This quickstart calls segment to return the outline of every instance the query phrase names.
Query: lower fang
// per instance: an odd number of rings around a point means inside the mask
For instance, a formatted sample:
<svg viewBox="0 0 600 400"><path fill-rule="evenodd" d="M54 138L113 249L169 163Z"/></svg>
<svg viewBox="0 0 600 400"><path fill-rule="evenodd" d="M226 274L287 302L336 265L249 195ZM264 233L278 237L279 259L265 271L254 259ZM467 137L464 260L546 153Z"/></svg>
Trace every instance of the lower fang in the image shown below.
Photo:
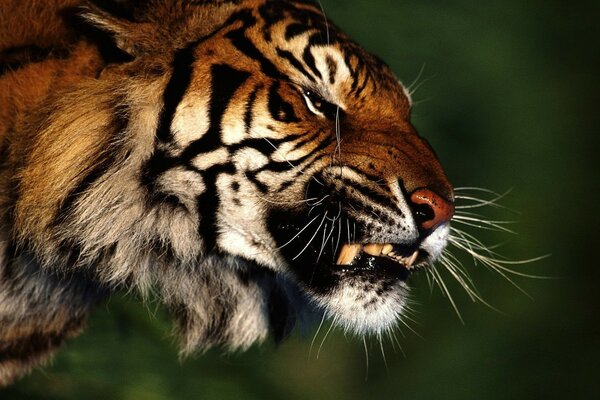
<svg viewBox="0 0 600 400"><path fill-rule="evenodd" d="M416 260L417 260L419 251L417 249L406 261L405 266L408 268L412 267Z"/></svg>

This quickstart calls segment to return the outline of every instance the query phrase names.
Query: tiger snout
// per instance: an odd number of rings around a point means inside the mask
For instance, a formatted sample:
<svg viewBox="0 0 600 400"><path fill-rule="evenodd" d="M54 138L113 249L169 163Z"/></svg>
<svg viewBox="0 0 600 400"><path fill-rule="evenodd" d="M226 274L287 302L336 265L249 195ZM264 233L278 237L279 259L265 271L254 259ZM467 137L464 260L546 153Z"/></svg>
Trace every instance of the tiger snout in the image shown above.
<svg viewBox="0 0 600 400"><path fill-rule="evenodd" d="M330 164L310 179L305 190L305 206L272 217L281 251L301 283L323 308L327 314L355 333L377 333L389 328L400 316L406 303L409 276L439 257L446 245L450 221L454 212L452 187L429 146L416 134L408 139L414 144L409 147L381 145L398 138L380 133L378 141L366 143L353 147L342 142ZM429 162L419 167L419 160L425 160Z"/></svg>

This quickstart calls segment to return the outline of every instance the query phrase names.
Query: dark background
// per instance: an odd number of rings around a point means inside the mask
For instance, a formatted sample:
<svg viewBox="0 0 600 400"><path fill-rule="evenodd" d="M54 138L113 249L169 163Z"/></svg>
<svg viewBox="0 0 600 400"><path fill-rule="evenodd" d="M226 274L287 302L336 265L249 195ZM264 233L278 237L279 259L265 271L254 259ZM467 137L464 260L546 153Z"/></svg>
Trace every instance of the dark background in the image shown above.
<svg viewBox="0 0 600 400"><path fill-rule="evenodd" d="M599 93L599 1L526 1L322 0L327 14L356 40L388 62L407 85L423 71L415 95L414 124L431 141L455 186L481 186L501 192L513 190L501 203L519 212L488 210L491 217L520 221L512 227L519 235L496 233L482 235L491 243L503 242L500 252L517 260L551 253L550 258L520 267L521 271L558 278L544 280L520 278L516 280L534 299L529 299L503 279L462 257L484 297L504 314L471 302L457 285L449 285L466 324L462 324L439 289L430 294L426 279L416 279L417 323L410 323L419 336L406 329L397 333L403 353L384 340L387 368L376 340L367 340L368 362L362 341L333 331L315 357L326 328L320 332L311 355L309 349L314 332L298 333L278 347L270 343L238 355L223 355L218 351L181 362L164 310L155 304L142 305L134 298L115 297L95 312L84 335L69 342L50 367L40 369L0 395L1 399L324 399L398 398L403 399L566 399L600 398L600 345L598 238L598 161L591 162L597 151Z"/></svg>

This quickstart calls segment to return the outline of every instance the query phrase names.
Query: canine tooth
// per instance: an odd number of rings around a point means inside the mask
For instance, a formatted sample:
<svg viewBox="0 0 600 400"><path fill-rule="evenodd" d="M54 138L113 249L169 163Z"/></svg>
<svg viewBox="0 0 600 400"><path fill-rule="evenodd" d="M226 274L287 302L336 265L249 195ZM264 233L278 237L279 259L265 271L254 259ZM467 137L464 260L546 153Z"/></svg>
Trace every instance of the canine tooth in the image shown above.
<svg viewBox="0 0 600 400"><path fill-rule="evenodd" d="M379 244L368 244L364 246L363 251L368 254L375 256L377 256L381 255L382 251L383 245Z"/></svg>
<svg viewBox="0 0 600 400"><path fill-rule="evenodd" d="M418 256L419 251L417 250L406 260L405 264L407 268L408 268L412 267Z"/></svg>
<svg viewBox="0 0 600 400"><path fill-rule="evenodd" d="M350 265L360 251L362 247L360 244L345 244L341 249L337 261L337 265Z"/></svg>
<svg viewBox="0 0 600 400"><path fill-rule="evenodd" d="M392 252L393 248L394 247L390 244L385 244L382 249L382 252L380 252L384 255L388 255Z"/></svg>

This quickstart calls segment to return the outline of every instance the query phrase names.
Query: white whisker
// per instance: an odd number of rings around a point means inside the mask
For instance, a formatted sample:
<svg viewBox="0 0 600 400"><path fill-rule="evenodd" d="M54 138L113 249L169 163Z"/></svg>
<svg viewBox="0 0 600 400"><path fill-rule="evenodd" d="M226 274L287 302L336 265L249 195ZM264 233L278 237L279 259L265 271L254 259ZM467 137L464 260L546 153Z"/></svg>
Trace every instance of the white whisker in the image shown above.
<svg viewBox="0 0 600 400"><path fill-rule="evenodd" d="M337 320L338 319L334 317L333 321L332 321L330 326L323 338L320 344L317 354L316 358L319 359L322 348L329 334L332 330Z"/></svg>
<svg viewBox="0 0 600 400"><path fill-rule="evenodd" d="M451 304L457 315L462 324L464 324L464 321L462 317L454 300L441 276L433 264L430 269L430 270L434 275L437 279L436 280L439 286L442 291L446 296Z"/></svg>
<svg viewBox="0 0 600 400"><path fill-rule="evenodd" d="M326 212L321 221L315 232L311 238L305 246L292 260L295 261L309 246L312 242L316 236L321 227L322 227L323 223L325 220L327 214Z"/></svg>
<svg viewBox="0 0 600 400"><path fill-rule="evenodd" d="M366 361L366 368L365 381L369 380L368 379L369 371L369 356L367 347L366 340L365 336L363 336L363 341L365 353Z"/></svg>
<svg viewBox="0 0 600 400"><path fill-rule="evenodd" d="M381 334L380 332L377 336L379 343L382 356L386 370L389 372L389 370L385 353L382 339Z"/></svg>
<svg viewBox="0 0 600 400"><path fill-rule="evenodd" d="M287 242L281 246L276 249L281 249L286 246L288 245L300 235L305 230L321 215L317 215L310 221L293 237Z"/></svg>
<svg viewBox="0 0 600 400"><path fill-rule="evenodd" d="M323 313L320 323L311 342L311 344L309 350L309 359L310 359L313 349L315 341L321 329L326 317L326 315L327 314Z"/></svg>
<svg viewBox="0 0 600 400"><path fill-rule="evenodd" d="M517 233L501 225L503 223L514 223L511 221L488 221L475 218L468 217L457 215L455 215L452 220L457 223L465 225L482 229L497 231L502 231L513 234Z"/></svg>

